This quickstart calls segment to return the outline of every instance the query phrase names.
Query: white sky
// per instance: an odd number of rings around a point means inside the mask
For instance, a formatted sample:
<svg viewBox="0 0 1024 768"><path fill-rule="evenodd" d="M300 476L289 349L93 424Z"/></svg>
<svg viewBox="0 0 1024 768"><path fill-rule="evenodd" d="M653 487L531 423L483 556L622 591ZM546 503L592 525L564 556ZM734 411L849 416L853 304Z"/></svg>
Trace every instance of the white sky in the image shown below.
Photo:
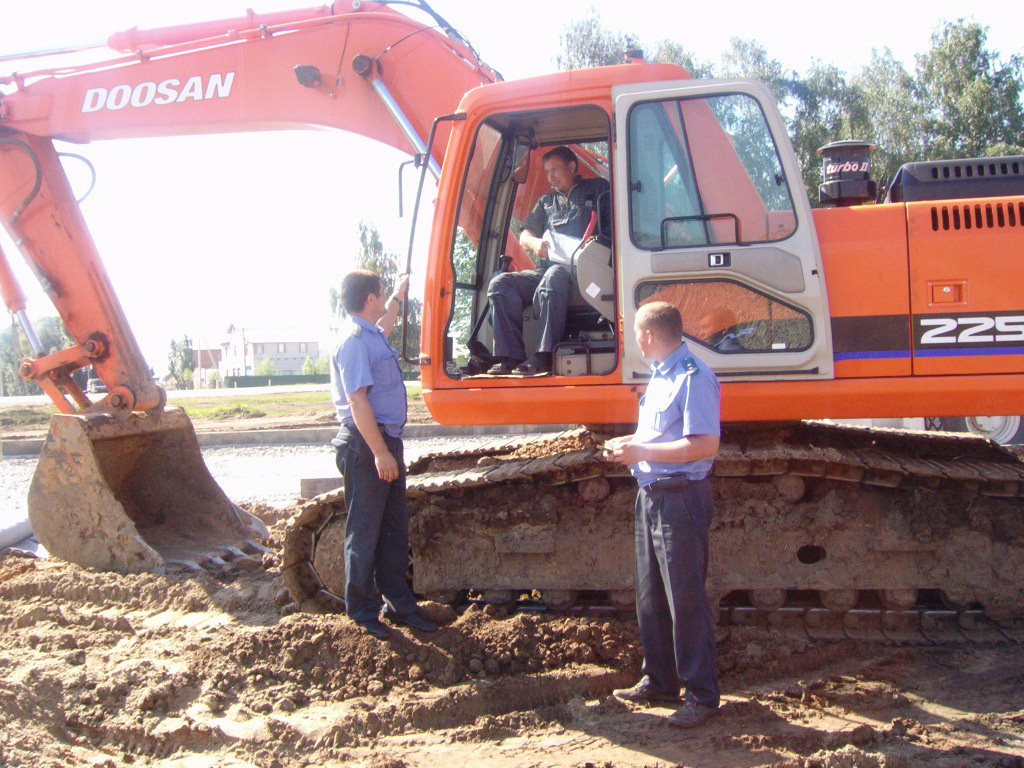
<svg viewBox="0 0 1024 768"><path fill-rule="evenodd" d="M325 132L286 132L104 142L78 148L98 167L97 187L82 207L102 257L149 363L159 373L165 371L169 341L185 333L209 346L218 342L229 322L252 326L302 326L328 334L328 289L348 270L359 219L377 224L389 248L405 254L408 222L397 217L397 170L402 154L364 138ZM671 37L701 59L717 62L732 36L757 40L788 67L804 71L817 58L851 71L869 61L872 49L887 46L911 68L914 54L927 50L931 32L940 21L966 17L989 26L989 44L1006 59L1022 51L1019 34L1024 10L1018 5L983 4L966 13L963 2L932 0L928 3L864 0L860 3L760 2L699 3L607 0L521 0L517 3L483 0L434 0L433 7L469 38L484 59L509 79L552 72L565 26L595 9L607 27L633 34L644 44ZM246 0L181 0L160 3L136 0L49 0L9 6L0 29L0 54L94 42L131 27L145 28L244 15ZM30 299L30 313L34 318L54 312L8 239L0 239ZM255 4L256 13L312 6L316 3L280 0ZM28 71L42 64L0 62L0 72Z"/></svg>

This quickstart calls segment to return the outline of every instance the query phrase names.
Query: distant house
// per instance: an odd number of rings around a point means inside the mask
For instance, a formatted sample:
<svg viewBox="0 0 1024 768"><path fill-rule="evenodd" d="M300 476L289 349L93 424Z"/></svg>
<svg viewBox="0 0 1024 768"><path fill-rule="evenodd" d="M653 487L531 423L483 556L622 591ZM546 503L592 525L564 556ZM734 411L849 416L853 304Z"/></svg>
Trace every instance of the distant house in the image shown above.
<svg viewBox="0 0 1024 768"><path fill-rule="evenodd" d="M203 388L217 385L218 374L223 351L220 347L207 349L193 350L192 367L193 371L192 382L194 388Z"/></svg>
<svg viewBox="0 0 1024 768"><path fill-rule="evenodd" d="M222 358L223 353L223 349L219 348L193 350L193 370L218 368Z"/></svg>
<svg viewBox="0 0 1024 768"><path fill-rule="evenodd" d="M307 358L315 360L319 357L319 345L313 333L299 328L281 328L243 327L233 324L227 330L227 339L220 344L219 370L223 376L253 375L261 361L268 359L272 362L275 375L300 375L303 364Z"/></svg>

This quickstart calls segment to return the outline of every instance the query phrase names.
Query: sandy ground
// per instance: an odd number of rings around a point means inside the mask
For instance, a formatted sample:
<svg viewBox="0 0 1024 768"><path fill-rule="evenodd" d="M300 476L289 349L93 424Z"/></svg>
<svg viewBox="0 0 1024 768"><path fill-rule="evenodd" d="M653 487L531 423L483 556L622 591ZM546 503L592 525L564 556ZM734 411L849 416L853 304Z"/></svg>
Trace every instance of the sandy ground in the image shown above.
<svg viewBox="0 0 1024 768"><path fill-rule="evenodd" d="M819 641L750 628L723 630L719 645L725 705L705 727L681 732L662 720L671 709L630 707L608 696L611 689L634 682L640 660L635 623L604 616L556 616L473 607L461 613L430 603L423 609L447 625L433 636L398 630L384 643L363 635L344 617L294 614L283 598L274 553L213 574L124 576L88 571L65 563L10 556L0 559L0 766L159 766L164 767L401 766L594 766L702 766L727 768L768 765L849 768L872 766L1024 766L1024 647L1017 645L910 647ZM255 508L273 527L272 552L280 540L280 510Z"/></svg>

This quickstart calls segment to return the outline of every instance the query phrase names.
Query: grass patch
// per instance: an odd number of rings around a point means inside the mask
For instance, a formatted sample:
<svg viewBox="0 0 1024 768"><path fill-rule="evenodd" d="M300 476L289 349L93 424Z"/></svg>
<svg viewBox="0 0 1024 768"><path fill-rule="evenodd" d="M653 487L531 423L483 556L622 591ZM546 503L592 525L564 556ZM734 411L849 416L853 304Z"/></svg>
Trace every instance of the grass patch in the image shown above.
<svg viewBox="0 0 1024 768"><path fill-rule="evenodd" d="M295 391L289 387L282 387L270 393L246 394L246 390L224 389L208 396L196 397L182 397L182 392L168 391L169 404L183 408L192 421L206 420L219 421L254 418L294 418L298 421L316 421L334 414L331 391ZM48 426L51 415L57 411L51 404L4 406L0 398L0 426L4 431L21 430L43 430ZM407 387L410 407L422 404L422 389L418 383Z"/></svg>
<svg viewBox="0 0 1024 768"><path fill-rule="evenodd" d="M248 404L240 403L215 407L197 408L185 405L185 410L191 419L227 420L265 417L266 412Z"/></svg>
<svg viewBox="0 0 1024 768"><path fill-rule="evenodd" d="M32 407L19 407L0 410L0 427L25 427L48 426L51 414L56 410L50 406L36 406Z"/></svg>

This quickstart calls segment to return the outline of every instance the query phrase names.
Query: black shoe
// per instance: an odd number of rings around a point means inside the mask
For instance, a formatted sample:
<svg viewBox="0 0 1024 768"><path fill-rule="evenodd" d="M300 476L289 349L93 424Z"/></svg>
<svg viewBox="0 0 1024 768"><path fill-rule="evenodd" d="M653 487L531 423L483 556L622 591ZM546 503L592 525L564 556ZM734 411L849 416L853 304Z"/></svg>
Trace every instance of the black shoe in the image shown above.
<svg viewBox="0 0 1024 768"><path fill-rule="evenodd" d="M377 618L371 618L364 621L357 621L356 624L365 632L373 637L381 640L386 639L390 636L390 629Z"/></svg>
<svg viewBox="0 0 1024 768"><path fill-rule="evenodd" d="M552 354L539 352L529 358L514 369L513 374L523 376L538 376L547 374L551 372L552 362Z"/></svg>
<svg viewBox="0 0 1024 768"><path fill-rule="evenodd" d="M432 632L437 631L438 625L415 612L406 615L402 615L388 611L385 611L380 615L392 623L407 626L413 629L425 632Z"/></svg>
<svg viewBox="0 0 1024 768"><path fill-rule="evenodd" d="M712 713L716 712L716 708L699 705L692 701L687 701L684 705L666 718L669 724L682 728L690 728L698 726L704 723Z"/></svg>
<svg viewBox="0 0 1024 768"><path fill-rule="evenodd" d="M511 375L521 361L514 358L508 358L504 357L500 359L486 371L488 375Z"/></svg>
<svg viewBox="0 0 1024 768"><path fill-rule="evenodd" d="M660 691L654 687L649 678L645 676L633 687L626 689L619 689L612 691L615 697L632 703L643 704L655 702L678 703L682 700L678 694L670 694Z"/></svg>

